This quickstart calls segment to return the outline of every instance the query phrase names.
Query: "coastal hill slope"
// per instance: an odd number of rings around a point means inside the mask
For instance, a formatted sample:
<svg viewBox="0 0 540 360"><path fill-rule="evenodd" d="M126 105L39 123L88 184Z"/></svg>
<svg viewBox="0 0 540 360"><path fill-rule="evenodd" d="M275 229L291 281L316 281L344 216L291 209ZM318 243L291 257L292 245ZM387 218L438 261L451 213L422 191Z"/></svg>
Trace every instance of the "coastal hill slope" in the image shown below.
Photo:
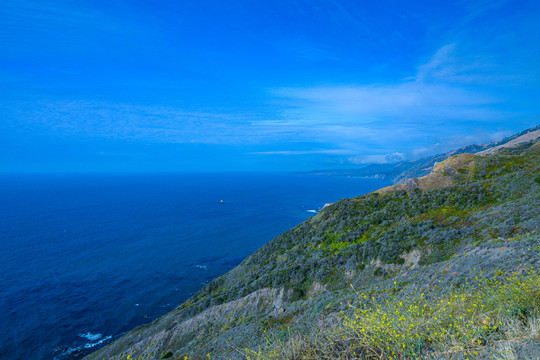
<svg viewBox="0 0 540 360"><path fill-rule="evenodd" d="M529 273L540 265L540 139L499 148L488 154L458 154L440 162L429 175L358 197L342 200L326 207L318 214L272 240L228 273L212 281L172 312L147 325L132 330L111 344L90 355L86 359L187 359L301 358L312 359L393 358L419 358L418 352L431 358L474 358L466 354L476 352L479 359L493 357L501 341L510 340L511 351L525 358L540 356L540 345L534 340L539 331L518 332L524 325L512 325L514 320L526 324L538 308L540 295L540 281ZM457 329L458 322L440 323L443 317L439 313L405 328L396 328L384 346L372 341L379 328L367 326L387 321L388 326L394 326L405 317L390 321L393 311L382 320L366 322L374 314L381 314L395 302L423 302L427 310L438 297L450 296L463 302L475 293L465 286L483 286L499 296L498 301L476 300L468 306L459 305L449 319L478 318L450 337L450 323ZM522 302L506 304L502 299L513 288L521 288L514 297ZM428 323L441 325L417 332L409 333ZM504 277L513 273L522 274L517 280ZM415 341L395 340L406 335ZM447 302L449 309L455 303L452 297ZM494 306L483 309L484 301ZM343 333L344 329L353 329L355 333ZM503 304L508 313L500 312ZM498 316L498 324L490 323ZM360 309L350 304L362 304Z"/></svg>

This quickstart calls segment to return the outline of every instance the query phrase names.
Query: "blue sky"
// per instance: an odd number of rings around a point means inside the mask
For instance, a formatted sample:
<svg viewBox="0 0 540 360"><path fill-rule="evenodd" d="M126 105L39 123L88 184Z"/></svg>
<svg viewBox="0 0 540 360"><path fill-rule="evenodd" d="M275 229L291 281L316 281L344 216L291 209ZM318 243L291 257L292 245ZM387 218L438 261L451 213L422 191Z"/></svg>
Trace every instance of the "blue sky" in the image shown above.
<svg viewBox="0 0 540 360"><path fill-rule="evenodd" d="M3 0L0 5L0 172L161 171L281 171L355 167L366 164L418 158L468 144L493 141L540 123L540 4L536 1L316 1L47 1Z"/></svg>

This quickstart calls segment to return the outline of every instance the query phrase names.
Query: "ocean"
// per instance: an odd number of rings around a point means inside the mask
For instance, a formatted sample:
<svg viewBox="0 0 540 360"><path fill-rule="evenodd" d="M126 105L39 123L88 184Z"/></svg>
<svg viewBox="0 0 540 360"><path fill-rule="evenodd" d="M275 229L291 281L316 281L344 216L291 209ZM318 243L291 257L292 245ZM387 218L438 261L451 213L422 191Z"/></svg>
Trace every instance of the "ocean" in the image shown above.
<svg viewBox="0 0 540 360"><path fill-rule="evenodd" d="M207 282L231 269L271 239L315 214L326 203L363 194L390 184L381 180L310 175L305 174L250 173L212 174L50 175L1 175L0 183L0 359L76 359L104 345L137 326L147 323L172 310Z"/></svg>

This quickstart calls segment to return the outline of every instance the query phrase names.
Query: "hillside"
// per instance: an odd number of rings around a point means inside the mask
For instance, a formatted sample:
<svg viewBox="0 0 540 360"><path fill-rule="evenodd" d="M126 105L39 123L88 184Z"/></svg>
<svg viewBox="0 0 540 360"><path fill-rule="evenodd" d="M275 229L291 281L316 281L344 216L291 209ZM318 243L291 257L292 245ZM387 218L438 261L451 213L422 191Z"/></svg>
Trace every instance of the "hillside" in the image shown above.
<svg viewBox="0 0 540 360"><path fill-rule="evenodd" d="M483 281L501 279L501 288L488 284L494 293L501 294L493 304L510 308L513 304L501 302L509 288L505 282L525 289L526 273L540 265L540 141L536 140L498 149L485 155L457 154L437 164L429 175L353 199L345 199L326 207L317 215L272 240L230 272L212 281L175 310L150 324L135 329L108 346L90 355L86 359L201 359L210 357L215 359L246 358L249 349L258 350L248 355L252 358L306 358L310 359L355 358L418 358L416 353L399 352L389 343L383 347L360 341L368 339L359 329L354 336L330 337L346 328L356 329L350 319L366 320L369 316L350 305L367 298L368 308L380 309L369 314L385 312L394 302L427 297L429 301L454 294L454 289L461 289L459 300L476 293L462 286L483 286ZM492 356L490 347L505 339L517 339L512 352L540 355L540 347L521 333L504 330L513 317L527 321L538 308L538 301L515 304L516 310L500 320L501 325L492 325L485 312L477 312L483 327L496 326L489 332L462 331L463 336L451 343L424 332L417 332L416 345L406 345L434 358L471 358L466 353L475 350L479 358ZM532 272L529 300L540 298ZM523 278L503 280L514 271ZM475 301L475 307L481 307L484 303ZM439 333L449 325L440 325Z"/></svg>

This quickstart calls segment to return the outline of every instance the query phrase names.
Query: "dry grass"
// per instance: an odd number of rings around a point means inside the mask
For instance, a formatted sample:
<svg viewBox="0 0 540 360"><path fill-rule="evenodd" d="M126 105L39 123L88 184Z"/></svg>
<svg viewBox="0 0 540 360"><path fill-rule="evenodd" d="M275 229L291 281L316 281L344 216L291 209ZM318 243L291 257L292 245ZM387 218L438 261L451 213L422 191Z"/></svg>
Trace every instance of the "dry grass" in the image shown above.
<svg viewBox="0 0 540 360"><path fill-rule="evenodd" d="M291 336L288 342L270 341L268 346L257 351L245 351L244 355L248 359L266 360L277 359L380 359L410 359L427 358L436 353L458 353L469 359L474 359L478 353L486 344L512 338L522 338L537 339L540 331L540 321L538 317L540 301L540 276L532 271L527 274L513 274L503 278L485 279L480 276L471 282L442 295L420 293L413 296L388 299L371 297L365 294L359 294L360 301L349 305L352 315L343 317L341 325L330 331L317 331L311 334ZM511 359L513 349L507 349L501 352L507 359Z"/></svg>

